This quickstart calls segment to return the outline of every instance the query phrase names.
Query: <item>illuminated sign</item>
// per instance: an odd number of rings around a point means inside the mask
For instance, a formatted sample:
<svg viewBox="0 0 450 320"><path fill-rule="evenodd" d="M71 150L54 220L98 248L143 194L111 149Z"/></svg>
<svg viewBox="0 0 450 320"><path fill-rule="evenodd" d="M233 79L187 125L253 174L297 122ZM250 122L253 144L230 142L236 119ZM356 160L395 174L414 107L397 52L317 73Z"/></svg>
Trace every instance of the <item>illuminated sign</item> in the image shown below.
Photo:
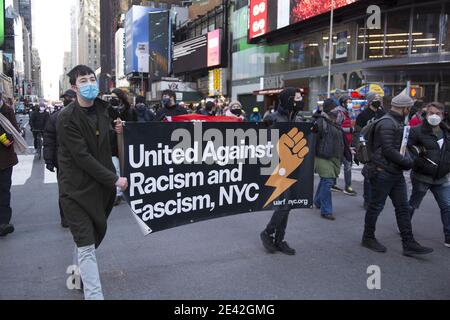
<svg viewBox="0 0 450 320"><path fill-rule="evenodd" d="M174 73L176 74L219 66L221 63L221 30L218 29L201 36L179 43L174 46L173 61L173 65Z"/></svg>
<svg viewBox="0 0 450 320"><path fill-rule="evenodd" d="M331 0L324 0L320 1L316 0L249 0L249 17L248 36L250 40L264 35L270 32L284 28L290 25L298 23L329 12L331 11ZM334 9L339 9L356 2L359 0L334 0Z"/></svg>

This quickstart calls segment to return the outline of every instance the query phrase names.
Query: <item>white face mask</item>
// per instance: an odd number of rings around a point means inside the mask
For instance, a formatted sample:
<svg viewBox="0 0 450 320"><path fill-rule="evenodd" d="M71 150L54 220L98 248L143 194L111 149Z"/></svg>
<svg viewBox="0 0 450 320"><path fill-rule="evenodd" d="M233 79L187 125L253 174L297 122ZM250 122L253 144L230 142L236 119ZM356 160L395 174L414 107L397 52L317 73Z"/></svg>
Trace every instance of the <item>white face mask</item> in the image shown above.
<svg viewBox="0 0 450 320"><path fill-rule="evenodd" d="M442 121L442 118L438 115L431 115L427 117L427 120L430 125L434 127L439 126L439 125Z"/></svg>

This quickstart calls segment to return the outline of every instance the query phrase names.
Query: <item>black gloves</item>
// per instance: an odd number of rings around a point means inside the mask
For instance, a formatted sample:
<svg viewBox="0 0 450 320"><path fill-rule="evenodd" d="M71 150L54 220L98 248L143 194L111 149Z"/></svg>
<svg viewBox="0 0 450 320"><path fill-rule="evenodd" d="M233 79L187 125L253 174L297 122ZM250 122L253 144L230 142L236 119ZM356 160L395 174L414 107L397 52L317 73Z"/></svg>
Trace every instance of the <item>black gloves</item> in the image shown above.
<svg viewBox="0 0 450 320"><path fill-rule="evenodd" d="M55 166L53 164L49 163L47 163L46 166L47 170L49 170L51 172L55 172Z"/></svg>

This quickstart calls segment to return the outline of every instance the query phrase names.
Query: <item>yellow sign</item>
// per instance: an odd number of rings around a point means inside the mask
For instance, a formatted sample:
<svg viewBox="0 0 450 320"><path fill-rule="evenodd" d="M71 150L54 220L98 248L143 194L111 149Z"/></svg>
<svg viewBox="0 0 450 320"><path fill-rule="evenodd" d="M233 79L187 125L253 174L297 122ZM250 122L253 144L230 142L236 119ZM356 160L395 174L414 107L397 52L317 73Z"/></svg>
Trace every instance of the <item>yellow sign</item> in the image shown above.
<svg viewBox="0 0 450 320"><path fill-rule="evenodd" d="M215 96L222 95L222 69L215 69L211 71L209 71L209 96Z"/></svg>

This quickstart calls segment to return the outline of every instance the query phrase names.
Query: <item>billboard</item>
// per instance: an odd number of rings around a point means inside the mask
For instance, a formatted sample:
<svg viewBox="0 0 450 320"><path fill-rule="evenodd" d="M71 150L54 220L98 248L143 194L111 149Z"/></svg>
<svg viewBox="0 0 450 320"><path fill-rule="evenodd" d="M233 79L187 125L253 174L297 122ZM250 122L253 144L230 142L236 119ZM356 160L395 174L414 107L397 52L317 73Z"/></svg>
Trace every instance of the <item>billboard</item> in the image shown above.
<svg viewBox="0 0 450 320"><path fill-rule="evenodd" d="M257 38L266 34L283 28L329 12L331 11L331 0L325 0L321 1L313 0L249 0L249 25L248 36L250 40ZM339 9L358 1L359 0L334 0L334 8Z"/></svg>
<svg viewBox="0 0 450 320"><path fill-rule="evenodd" d="M128 75L134 73L149 73L149 56L148 58L149 50L149 12L161 11L160 9L141 6L132 6L132 8L127 12L125 20L126 49L125 66L125 73Z"/></svg>
<svg viewBox="0 0 450 320"><path fill-rule="evenodd" d="M150 46L149 51L150 54L149 59L150 63L149 66L150 78L152 81L159 80L163 77L167 77L169 74L170 68L169 64L171 59L170 53L171 49L170 47L171 41L171 27L169 15L169 11L163 11L159 12L153 12L149 13L149 24Z"/></svg>
<svg viewBox="0 0 450 320"><path fill-rule="evenodd" d="M173 65L174 73L177 74L185 72L199 70L201 69L215 67L221 65L221 54L222 46L221 47L222 36L221 29L217 29L208 33L192 39L179 43L174 46Z"/></svg>

